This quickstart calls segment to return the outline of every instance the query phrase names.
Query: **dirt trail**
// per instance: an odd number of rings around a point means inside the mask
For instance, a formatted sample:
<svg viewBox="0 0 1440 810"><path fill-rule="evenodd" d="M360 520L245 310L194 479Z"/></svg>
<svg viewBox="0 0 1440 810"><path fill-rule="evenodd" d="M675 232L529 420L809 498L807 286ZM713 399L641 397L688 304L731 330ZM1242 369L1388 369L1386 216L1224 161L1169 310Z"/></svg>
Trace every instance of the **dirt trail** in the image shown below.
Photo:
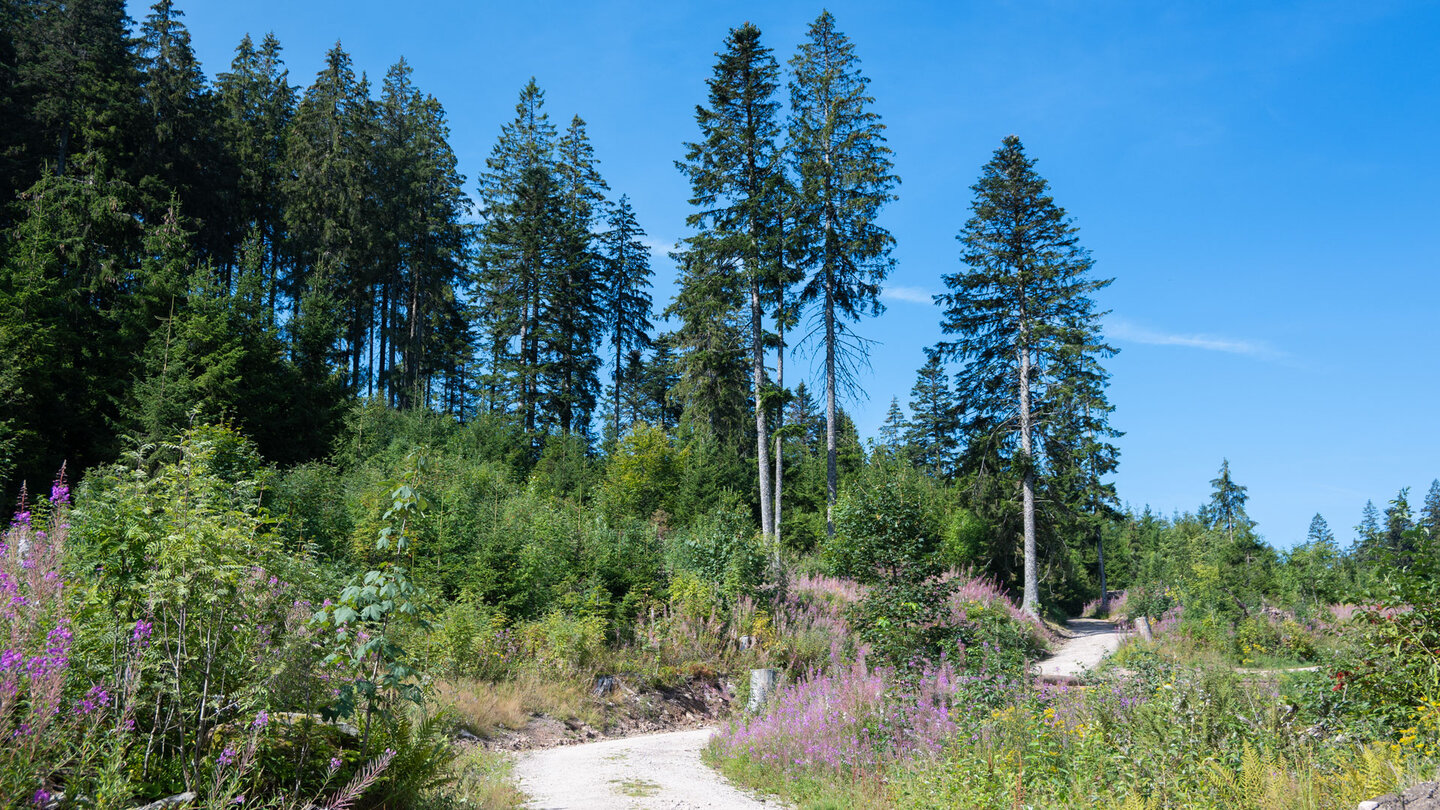
<svg viewBox="0 0 1440 810"><path fill-rule="evenodd" d="M1107 620L1078 618L1067 621L1067 627L1075 636L1064 641L1055 655L1036 664L1037 675L1043 678L1074 678L1089 669L1093 669L1105 656L1117 649L1124 634Z"/></svg>
<svg viewBox="0 0 1440 810"><path fill-rule="evenodd" d="M638 808L645 810L685 810L698 809L751 810L781 807L741 792L700 761L700 754L714 730L707 728L649 735L527 752L518 757L515 770L521 789L532 798L529 807L539 810L615 810Z"/></svg>
<svg viewBox="0 0 1440 810"><path fill-rule="evenodd" d="M753 810L782 807L777 801L758 798L737 789L700 761L700 754L715 729L704 728L619 739L526 752L517 757L515 773L534 810L696 810ZM1092 667L1117 648L1123 635L1109 622L1090 619L1072 619L1067 626L1076 636L1065 641L1055 655L1035 667L1041 677L1073 677Z"/></svg>

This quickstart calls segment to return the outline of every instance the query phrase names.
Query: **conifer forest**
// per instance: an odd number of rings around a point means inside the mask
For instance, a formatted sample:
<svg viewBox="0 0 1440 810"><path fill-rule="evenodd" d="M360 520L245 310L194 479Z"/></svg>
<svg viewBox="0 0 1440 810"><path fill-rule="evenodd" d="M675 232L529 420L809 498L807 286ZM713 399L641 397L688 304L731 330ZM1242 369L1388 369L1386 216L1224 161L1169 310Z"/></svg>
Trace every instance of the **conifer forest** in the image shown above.
<svg viewBox="0 0 1440 810"><path fill-rule="evenodd" d="M714 32L709 73L691 76L692 134L656 160L684 180L683 235L658 249L626 176L609 172L581 109L557 109L535 78L514 89L513 115L488 124L489 154L463 174L446 108L398 52L384 76L368 76L337 41L313 76L292 74L276 35L244 35L228 65L201 69L183 9L175 0L0 0L0 651L0 805L42 808L433 808L699 806L834 808L1350 808L1440 777L1440 483L1338 499L1301 542L1273 546L1248 513L1247 471L1217 446L1206 499L1168 513L1131 505L1116 479L1124 430L1110 392L1118 348L1107 332L1108 265L1087 247L1086 218L1041 171L1052 164L1015 135L996 137L946 226L956 241L925 316L939 328L906 390L875 390L871 366L899 362L874 335L898 261L886 215L903 190L863 32L820 10L792 43L741 20ZM692 804L634 753L623 776L546 764L547 751L704 727L685 767L723 790ZM577 804L553 800L554 780L591 777L601 786ZM877 431L864 436L851 409L865 397L890 406ZM1106 646L1071 670L1056 667L1090 643ZM675 265L673 296L656 273Z"/></svg>

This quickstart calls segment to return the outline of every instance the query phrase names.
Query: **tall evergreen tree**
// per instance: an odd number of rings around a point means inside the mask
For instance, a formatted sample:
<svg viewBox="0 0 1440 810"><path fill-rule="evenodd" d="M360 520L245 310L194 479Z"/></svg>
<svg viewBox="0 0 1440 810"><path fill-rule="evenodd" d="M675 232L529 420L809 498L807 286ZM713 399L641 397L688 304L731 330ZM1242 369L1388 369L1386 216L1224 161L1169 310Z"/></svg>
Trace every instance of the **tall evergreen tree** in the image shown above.
<svg viewBox="0 0 1440 810"><path fill-rule="evenodd" d="M599 397L599 348L604 336L603 258L596 252L594 228L604 207L607 185L600 175L584 122L577 114L557 143L555 176L560 202L556 262L544 283L541 332L547 347L542 363L541 380L548 412L562 433L589 436L591 419Z"/></svg>
<svg viewBox="0 0 1440 810"><path fill-rule="evenodd" d="M757 448L756 457L762 533L766 538L775 536L770 471L769 428L763 398L767 385L764 317L767 291L773 270L765 251L774 207L775 175L781 171L777 141L780 130L776 93L780 69L771 49L761 44L759 29L749 23L730 31L708 86L707 106L696 107L696 120L702 134L698 142L687 144L686 161L676 164L692 183L691 204L699 209L687 217L687 224L701 231L688 240L689 248L705 264L740 272L748 299L748 349Z"/></svg>
<svg viewBox="0 0 1440 810"><path fill-rule="evenodd" d="M1216 478L1211 480L1212 494L1210 501L1199 510L1199 517L1211 527L1223 531L1228 542L1234 542L1237 532L1248 531L1253 525L1244 508L1248 499L1247 488L1236 483L1232 478L1227 458L1225 459Z"/></svg>
<svg viewBox="0 0 1440 810"><path fill-rule="evenodd" d="M684 420L705 426L721 447L743 453L745 411L746 343L745 319L742 314L742 279L725 268L709 263L707 253L685 252L673 255L680 264L681 273L676 295L662 316L678 320L679 324L673 335L677 378L668 395L681 406Z"/></svg>
<svg viewBox="0 0 1440 810"><path fill-rule="evenodd" d="M526 430L534 434L537 396L538 330L544 279L553 237L542 230L542 218L554 215L544 200L552 183L556 132L544 108L544 95L533 76L521 91L514 120L504 125L479 181L480 245L473 283L477 298L477 323L487 367L481 381L482 409L490 411L518 410ZM547 190L540 194L542 178Z"/></svg>
<svg viewBox="0 0 1440 810"><path fill-rule="evenodd" d="M449 132L443 108L434 97L423 94L411 83L411 67L402 59L388 71L383 87L375 151L378 198L378 289L373 297L375 330L369 358L379 369L366 372L393 404L406 408L430 404L434 377L452 371L468 351L459 288L471 256L472 229L462 221L468 207L457 160L448 142Z"/></svg>
<svg viewBox="0 0 1440 810"><path fill-rule="evenodd" d="M277 315L283 278L282 249L285 230L281 191L286 150L285 136L296 109L296 88L292 87L281 54L281 46L273 34L267 34L258 50L247 34L236 49L230 71L217 75L216 89L223 142L236 168L233 180L229 230L233 237L243 240L255 236L263 249L257 258L261 260L267 307Z"/></svg>
<svg viewBox="0 0 1440 810"><path fill-rule="evenodd" d="M1440 537L1440 478L1432 481L1422 506L1420 522L1433 536Z"/></svg>
<svg viewBox="0 0 1440 810"><path fill-rule="evenodd" d="M911 391L909 406L912 415L906 437L914 455L915 462L937 479L947 479L953 476L955 457L959 444L961 414L950 386L948 377L938 355L931 353L918 373L916 382Z"/></svg>
<svg viewBox="0 0 1440 810"><path fill-rule="evenodd" d="M1352 551L1356 556L1368 562L1372 561L1382 542L1383 536L1380 523L1380 513L1371 500L1367 500L1366 504L1362 511L1361 522L1355 527L1356 537Z"/></svg>
<svg viewBox="0 0 1440 810"><path fill-rule="evenodd" d="M170 205L172 195L178 198L181 213L196 224L191 241L200 248L200 256L228 268L237 241L227 233L233 199L227 192L233 168L221 143L216 104L181 19L183 15L172 0L157 0L140 28L139 53L142 68L141 101L148 126L139 164L139 189L150 198L150 207L157 219Z"/></svg>
<svg viewBox="0 0 1440 810"><path fill-rule="evenodd" d="M827 425L827 535L834 535L833 509L838 490L836 461L837 387L849 379L848 369L866 356L866 344L851 331L848 323L883 311L878 292L893 265L890 253L894 238L875 222L897 183L879 116L871 109L874 100L868 93L869 79L861 73L852 42L835 28L835 18L826 10L810 26L807 37L791 61L789 150L800 187L799 206L804 257L797 263L811 271L801 298L818 308L818 322L824 345Z"/></svg>
<svg viewBox="0 0 1440 810"><path fill-rule="evenodd" d="M370 295L374 278L375 217L372 166L374 117L366 81L355 76L349 56L338 43L326 54L325 63L300 103L286 140L286 176L282 184L287 240L293 269L286 285L298 319L302 300L308 296L313 323L327 322L339 326L344 343L342 355L348 363L347 382L353 391L362 387L361 366L371 314ZM334 310L323 317L312 308L329 306Z"/></svg>
<svg viewBox="0 0 1440 810"><path fill-rule="evenodd" d="M902 408L897 397L893 397L884 421L877 432L880 446L888 448L894 451L898 451L905 446L909 427Z"/></svg>
<svg viewBox="0 0 1440 810"><path fill-rule="evenodd" d="M966 434L971 444L990 444L998 457L1011 459L1021 478L1024 581L1023 610L1038 615L1036 488L1043 458L1036 433L1064 415L1066 386L1054 384L1077 364L1074 355L1097 352L1089 339L1097 316L1090 296L1111 282L1088 277L1092 264L1063 208L1057 206L1017 137L1006 137L973 187L972 215L959 234L967 271L943 277L950 291L936 298L944 308L942 331L959 338L938 344L934 352L941 358L956 358L966 362L956 377L957 396L967 409Z"/></svg>
<svg viewBox="0 0 1440 810"><path fill-rule="evenodd" d="M617 440L621 435L621 405L624 373L623 358L628 352L642 352L650 347L651 311L652 303L649 291L651 274L649 251L644 242L645 233L637 221L627 196L622 195L610 211L607 223L608 228L601 238L601 249L603 265L602 285L606 326L615 360L613 372L613 435Z"/></svg>
<svg viewBox="0 0 1440 810"><path fill-rule="evenodd" d="M17 191L38 180L43 165L61 176L71 169L71 156L87 152L109 177L127 180L134 161L139 117L139 76L129 34L130 21L124 0L41 0L16 6L20 35L16 40L16 88L30 110L28 124L27 169L15 182Z"/></svg>

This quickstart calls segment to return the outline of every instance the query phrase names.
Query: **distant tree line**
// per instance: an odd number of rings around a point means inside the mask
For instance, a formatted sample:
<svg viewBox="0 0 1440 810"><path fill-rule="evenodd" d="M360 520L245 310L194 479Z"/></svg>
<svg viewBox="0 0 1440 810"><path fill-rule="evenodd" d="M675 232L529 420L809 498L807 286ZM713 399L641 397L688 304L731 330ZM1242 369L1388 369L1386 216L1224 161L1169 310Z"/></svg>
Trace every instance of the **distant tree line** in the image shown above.
<svg viewBox="0 0 1440 810"><path fill-rule="evenodd" d="M0 42L0 225L0 477L9 482L48 480L63 461L85 469L134 447L161 444L188 424L229 419L280 466L327 456L357 401L499 426L488 435L513 437L526 469L569 455L609 454L641 424L663 430L716 484L750 506L771 549L806 551L835 534L833 511L843 485L866 461L918 468L934 479L985 538L972 559L1024 590L1025 609L1076 594L1105 527L1120 518L1110 476L1117 462L1102 360L1114 353L1100 335L1091 258L1017 137L1006 137L972 189L971 215L959 232L962 263L937 299L946 339L930 349L904 413L897 398L868 458L842 405L869 358L861 321L880 314L895 241L879 220L898 185L878 108L852 42L825 11L784 65L750 23L727 33L677 167L690 184L690 234L674 247L680 289L656 316L646 235L632 204L605 179L582 117L557 126L532 78L474 183L460 174L443 105L417 87L403 58L387 71L377 90L337 42L307 88L293 84L274 36L240 41L229 69L207 79L174 2L159 0L136 26L119 0L39 1L4 5ZM803 347L821 368L814 387L785 377L785 362Z"/></svg>

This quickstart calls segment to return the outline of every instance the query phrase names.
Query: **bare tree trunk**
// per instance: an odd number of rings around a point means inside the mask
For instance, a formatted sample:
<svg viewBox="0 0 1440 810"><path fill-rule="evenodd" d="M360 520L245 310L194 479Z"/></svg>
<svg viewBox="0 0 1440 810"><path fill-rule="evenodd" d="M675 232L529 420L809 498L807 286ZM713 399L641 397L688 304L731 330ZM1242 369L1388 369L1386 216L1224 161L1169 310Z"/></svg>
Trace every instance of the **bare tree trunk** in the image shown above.
<svg viewBox="0 0 1440 810"><path fill-rule="evenodd" d="M775 562L778 571L780 559L783 471L783 440L781 432L784 426L784 410L783 405L777 414L777 428L774 445L775 459L774 505L772 517L773 521L775 548ZM785 351L783 313L778 325L779 343L777 355L777 383L780 390L784 390L783 360Z"/></svg>
<svg viewBox="0 0 1440 810"><path fill-rule="evenodd" d="M1099 586L1101 591L1100 604L1100 609L1102 613L1108 612L1109 603L1105 567L1103 543L1103 531L1097 529L1097 550L1098 560Z"/></svg>
<svg viewBox="0 0 1440 810"><path fill-rule="evenodd" d="M1018 349L1019 359L1019 410L1021 453L1021 461L1024 465L1023 485L1024 579L1022 611L1033 617L1038 617L1038 593L1035 510L1035 474L1032 448L1031 399L1029 386L1030 360L1028 349L1028 327L1022 320L1020 345Z"/></svg>
<svg viewBox="0 0 1440 810"><path fill-rule="evenodd" d="M768 539L774 537L773 504L772 500L769 458L769 437L767 421L762 396L765 377L763 331L763 308L761 303L758 267L751 267L750 293L753 391L757 437L757 460L760 497L762 536Z"/></svg>
<svg viewBox="0 0 1440 810"><path fill-rule="evenodd" d="M826 390L827 508L826 513L827 538L833 538L835 533L834 518L833 514L838 492L836 439L837 425L836 400L836 358L833 289L833 277L828 269L825 289L825 329L826 361L825 368Z"/></svg>

